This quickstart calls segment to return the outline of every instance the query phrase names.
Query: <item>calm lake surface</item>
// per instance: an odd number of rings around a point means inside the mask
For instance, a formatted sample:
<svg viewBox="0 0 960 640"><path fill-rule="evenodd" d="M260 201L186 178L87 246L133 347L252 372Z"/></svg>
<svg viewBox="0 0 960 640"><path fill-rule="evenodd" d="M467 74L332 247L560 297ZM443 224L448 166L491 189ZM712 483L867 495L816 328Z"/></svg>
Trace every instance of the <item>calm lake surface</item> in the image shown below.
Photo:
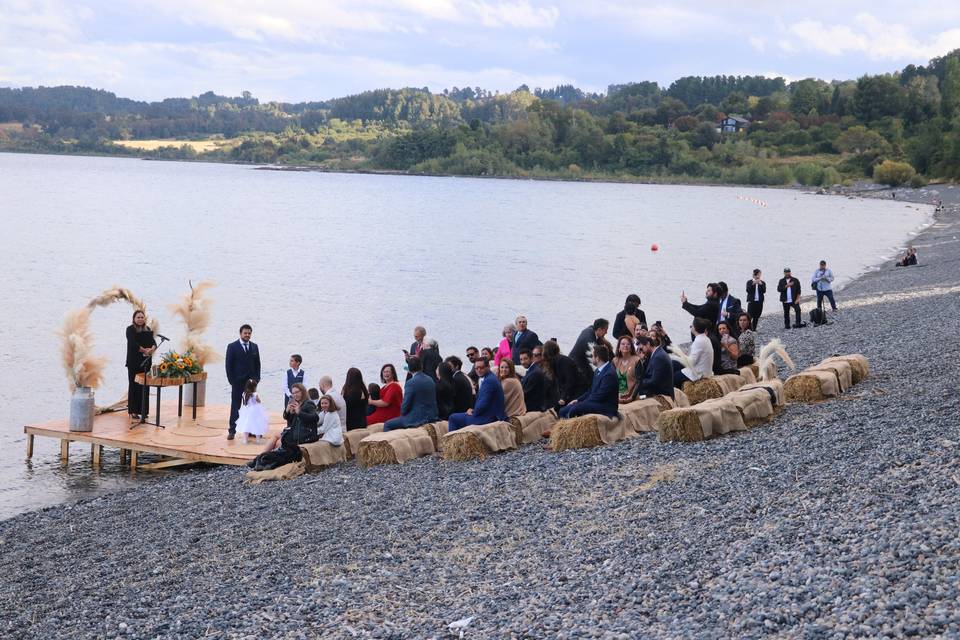
<svg viewBox="0 0 960 640"><path fill-rule="evenodd" d="M629 292L639 292L648 321L662 320L671 335L683 341L690 319L678 306L681 289L699 303L707 281L726 280L739 298L753 267L761 267L771 290L787 265L805 286L819 259L828 259L840 285L892 254L929 220L930 209L901 202L820 197L788 190L549 182L262 171L243 166L101 158L0 154L0 253L3 257L2 295L7 311L0 328L0 518L164 477L120 469L117 451L107 450L99 473L89 469L89 447L74 444L69 466L60 465L56 440L37 438L33 461L25 462L24 424L67 417L70 398L59 358L57 333L65 313L113 285L125 286L145 300L161 331L178 342L185 332L166 307L188 291L188 281L214 280L214 322L208 341L219 346L234 340L240 323L251 323L264 360L261 394L270 409L279 410L280 381L290 353L301 352L311 385L325 372L338 388L348 367L357 365L371 383L384 362L402 363L400 349L410 345L412 328L422 323L439 342L442 355L462 354L468 345L496 347L503 324L523 312L542 339L556 337L565 353L583 328L599 316L612 320ZM97 393L98 405L111 404L126 392L124 331L132 314L129 305L118 304L94 312L95 352L109 358L108 381ZM207 403L229 403L229 393L221 363L211 365ZM776 300L767 303L767 313L781 313Z"/></svg>

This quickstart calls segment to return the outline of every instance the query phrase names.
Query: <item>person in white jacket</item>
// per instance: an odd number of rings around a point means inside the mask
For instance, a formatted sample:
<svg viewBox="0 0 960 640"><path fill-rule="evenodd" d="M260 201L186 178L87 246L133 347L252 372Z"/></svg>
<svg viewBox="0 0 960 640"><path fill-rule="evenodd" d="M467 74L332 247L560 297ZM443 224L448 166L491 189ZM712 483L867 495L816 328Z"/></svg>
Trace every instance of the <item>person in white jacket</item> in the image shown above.
<svg viewBox="0 0 960 640"><path fill-rule="evenodd" d="M691 327L695 336L688 355L692 366L684 367L680 362L674 362L674 386L681 389L684 383L690 381L696 381L713 375L713 367L714 351L713 346L707 334L710 327L710 322L702 318L695 318Z"/></svg>
<svg viewBox="0 0 960 640"><path fill-rule="evenodd" d="M335 446L340 446L343 442L343 435L342 424L338 412L339 407L330 395L325 395L319 401L320 407L318 428L318 432L321 436L321 440L326 441Z"/></svg>

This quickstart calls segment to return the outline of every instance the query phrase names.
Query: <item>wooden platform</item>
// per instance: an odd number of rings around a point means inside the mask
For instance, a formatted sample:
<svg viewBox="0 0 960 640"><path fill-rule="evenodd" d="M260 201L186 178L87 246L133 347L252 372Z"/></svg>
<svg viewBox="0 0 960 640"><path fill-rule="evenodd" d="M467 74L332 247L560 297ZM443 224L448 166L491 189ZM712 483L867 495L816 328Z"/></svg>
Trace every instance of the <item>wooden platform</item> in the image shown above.
<svg viewBox="0 0 960 640"><path fill-rule="evenodd" d="M131 429L131 422L126 412L111 413L96 416L92 432L70 432L67 419L45 423L24 426L24 431L27 435L27 458L32 456L35 436L55 438L61 440L61 459L65 461L69 459L69 442L90 443L93 466L99 466L104 446L119 450L122 461L128 459L132 468L156 469L202 462L217 464L243 465L260 453L265 445L252 439L249 444L243 444L242 435L231 441L227 440L229 407L221 405L198 407L196 421L191 418L189 408L185 408L183 417L177 417L177 404L175 400L171 402L163 402L161 409L161 428L150 424L143 424ZM263 440L279 434L286 424L281 415L271 412L268 431ZM165 457L158 462L138 465L138 456L142 452Z"/></svg>

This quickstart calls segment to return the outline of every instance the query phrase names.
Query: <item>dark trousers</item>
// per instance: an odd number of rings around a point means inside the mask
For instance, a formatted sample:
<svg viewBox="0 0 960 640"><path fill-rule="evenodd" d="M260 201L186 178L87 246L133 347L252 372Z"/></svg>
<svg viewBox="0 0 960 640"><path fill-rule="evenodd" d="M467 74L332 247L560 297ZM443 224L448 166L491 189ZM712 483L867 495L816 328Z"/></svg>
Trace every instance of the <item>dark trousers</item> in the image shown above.
<svg viewBox="0 0 960 640"><path fill-rule="evenodd" d="M144 395L144 387L134 381L138 372L136 367L128 367L128 413L130 414L146 416L149 412L149 391Z"/></svg>
<svg viewBox="0 0 960 640"><path fill-rule="evenodd" d="M783 302L784 323L786 328L790 328L790 311L792 308L795 312L796 322L797 327L801 324L801 311L799 303L795 302L791 303Z"/></svg>
<svg viewBox="0 0 960 640"><path fill-rule="evenodd" d="M239 385L235 384L231 386L231 405L229 421L229 433L234 434L236 430L236 424L239 413L239 409L241 405L242 397L245 387L246 382L245 381Z"/></svg>
<svg viewBox="0 0 960 640"><path fill-rule="evenodd" d="M672 361L673 373L673 379L674 387L677 388L682 389L684 384L685 383L690 381L688 377L682 372L683 366L680 362Z"/></svg>
<svg viewBox="0 0 960 640"><path fill-rule="evenodd" d="M748 307L747 312L751 320L751 327L755 332L757 329L758 322L762 314L763 308L763 302L756 301L748 302Z"/></svg>
<svg viewBox="0 0 960 640"><path fill-rule="evenodd" d="M823 298L826 297L830 302L832 310L836 312L837 307L832 289L824 291L817 290L817 304L819 308L822 303Z"/></svg>

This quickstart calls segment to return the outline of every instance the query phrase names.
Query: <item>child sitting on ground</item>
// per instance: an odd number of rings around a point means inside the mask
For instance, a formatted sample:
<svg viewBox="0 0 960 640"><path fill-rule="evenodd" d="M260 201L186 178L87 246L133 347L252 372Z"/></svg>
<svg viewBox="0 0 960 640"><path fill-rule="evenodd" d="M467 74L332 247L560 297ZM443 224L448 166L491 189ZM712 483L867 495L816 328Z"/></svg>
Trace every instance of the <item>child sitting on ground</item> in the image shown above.
<svg viewBox="0 0 960 640"><path fill-rule="evenodd" d="M379 385L375 383L369 383L368 390L369 398L373 400L381 400L381 389ZM378 408L372 404L368 405L367 414L368 416L374 413L374 411Z"/></svg>
<svg viewBox="0 0 960 640"><path fill-rule="evenodd" d="M268 415L257 393L257 381L251 379L247 381L244 391L237 421L237 431L243 435L244 443L248 443L251 435L259 442L267 430L268 422Z"/></svg>

